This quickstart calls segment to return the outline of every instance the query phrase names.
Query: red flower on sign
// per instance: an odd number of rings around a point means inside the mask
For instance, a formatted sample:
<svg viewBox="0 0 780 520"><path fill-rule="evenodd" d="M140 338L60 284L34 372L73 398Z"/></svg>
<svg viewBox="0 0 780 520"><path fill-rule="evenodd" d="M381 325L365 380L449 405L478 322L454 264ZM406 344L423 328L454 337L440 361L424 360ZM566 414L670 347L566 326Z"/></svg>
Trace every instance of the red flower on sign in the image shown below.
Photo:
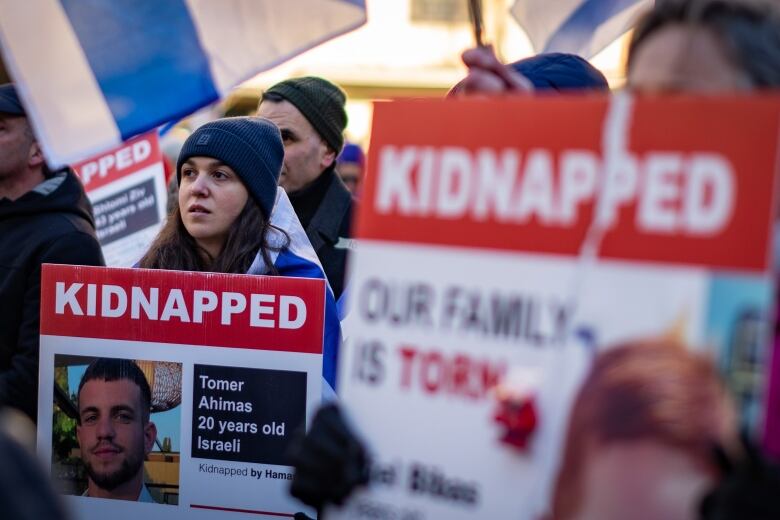
<svg viewBox="0 0 780 520"><path fill-rule="evenodd" d="M499 406L495 416L495 421L503 427L502 442L512 447L521 451L527 451L532 435L536 429L538 423L538 419L534 398L530 396L522 399L512 398L504 398L499 400Z"/></svg>

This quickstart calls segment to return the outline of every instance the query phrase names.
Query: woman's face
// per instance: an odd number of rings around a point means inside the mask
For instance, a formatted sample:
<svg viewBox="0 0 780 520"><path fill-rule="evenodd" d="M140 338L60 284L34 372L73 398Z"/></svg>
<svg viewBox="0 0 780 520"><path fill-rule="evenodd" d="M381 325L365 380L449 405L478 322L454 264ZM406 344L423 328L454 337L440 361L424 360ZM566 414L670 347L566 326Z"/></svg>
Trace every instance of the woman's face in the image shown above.
<svg viewBox="0 0 780 520"><path fill-rule="evenodd" d="M231 225L243 209L249 196L248 192L242 181L234 170L220 161L209 157L190 157L181 167L181 178L178 198L181 217L185 227L198 244L214 258L221 252Z"/></svg>
<svg viewBox="0 0 780 520"><path fill-rule="evenodd" d="M627 77L628 83L631 89L644 92L675 92L680 91L703 92L717 92L746 90L751 88L750 78L729 58L723 45L709 30L698 27L680 24L674 24L657 30L636 48Z"/></svg>

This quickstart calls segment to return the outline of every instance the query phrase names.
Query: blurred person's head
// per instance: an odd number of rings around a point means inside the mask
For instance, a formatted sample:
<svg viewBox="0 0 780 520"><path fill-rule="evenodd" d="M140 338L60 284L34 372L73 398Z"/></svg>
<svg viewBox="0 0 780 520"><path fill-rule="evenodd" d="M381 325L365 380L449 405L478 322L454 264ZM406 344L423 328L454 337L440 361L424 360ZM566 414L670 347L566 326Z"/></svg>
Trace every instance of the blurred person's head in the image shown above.
<svg viewBox="0 0 780 520"><path fill-rule="evenodd" d="M609 85L603 74L586 60L579 56L567 53L543 53L516 61L503 66L507 69L518 74L528 81L534 92L590 92L609 92ZM468 76L453 86L448 93L448 97L460 94L465 91L469 78Z"/></svg>
<svg viewBox="0 0 780 520"><path fill-rule="evenodd" d="M560 92L575 91L609 91L609 86L607 80L601 72L582 57L573 54L563 53L546 53L526 58L507 65L531 81L536 91L556 91Z"/></svg>
<svg viewBox="0 0 780 520"><path fill-rule="evenodd" d="M350 143L346 143L341 153L337 159L337 172L347 188L353 196L357 195L362 182L364 172L365 160L363 151L359 145Z"/></svg>
<svg viewBox="0 0 780 520"><path fill-rule="evenodd" d="M726 91L739 91L780 86L780 18L776 8L765 2L750 2L746 0L668 0L657 4L636 26L629 49L627 72L628 85L634 90L654 92L677 91L719 92Z"/></svg>
<svg viewBox="0 0 780 520"><path fill-rule="evenodd" d="M179 154L190 132L183 128L174 127L167 133L160 138L160 147L162 152L167 186L167 196L166 213L170 215L176 206L176 200L178 197L178 182L176 172L176 165Z"/></svg>
<svg viewBox="0 0 780 520"><path fill-rule="evenodd" d="M2 84L0 88L0 199L7 198L14 200L25 194L45 179L45 158L14 87L12 84Z"/></svg>
<svg viewBox="0 0 780 520"><path fill-rule="evenodd" d="M0 508L4 519L23 520L66 520L70 517L61 499L52 487L51 474L44 472L34 448L35 442L34 425L32 436L32 447L28 448L26 439L21 442L16 433L7 429L5 413L15 409L0 406L0 459L3 463L0 467Z"/></svg>
<svg viewBox="0 0 780 520"><path fill-rule="evenodd" d="M170 173L166 171L166 183L171 177L175 175L175 166L180 152L191 132L184 128L180 127L174 127L159 138L160 149L162 153L163 159L170 167Z"/></svg>
<svg viewBox="0 0 780 520"><path fill-rule="evenodd" d="M335 161L343 146L343 132L347 124L347 115L345 109L346 95L339 87L324 79L316 77L302 77L282 81L264 92L256 115L269 119L279 127L284 144L284 161L279 183L288 193L298 191L310 185L326 170L335 166Z"/></svg>
<svg viewBox="0 0 780 520"><path fill-rule="evenodd" d="M719 475L711 454L715 445L730 445L736 438L736 413L712 363L678 345L664 341L631 343L606 350L598 355L580 390L571 410L565 447L553 497L553 516L556 520L573 519L694 519L700 501Z"/></svg>
<svg viewBox="0 0 780 520"><path fill-rule="evenodd" d="M77 396L78 412L76 433L82 457L88 476L88 495L94 497L136 500L140 494L143 483L143 461L152 448L157 434L156 425L150 421L151 399L151 389L142 371L133 361L124 359L100 358L91 363L87 368L79 384Z"/></svg>

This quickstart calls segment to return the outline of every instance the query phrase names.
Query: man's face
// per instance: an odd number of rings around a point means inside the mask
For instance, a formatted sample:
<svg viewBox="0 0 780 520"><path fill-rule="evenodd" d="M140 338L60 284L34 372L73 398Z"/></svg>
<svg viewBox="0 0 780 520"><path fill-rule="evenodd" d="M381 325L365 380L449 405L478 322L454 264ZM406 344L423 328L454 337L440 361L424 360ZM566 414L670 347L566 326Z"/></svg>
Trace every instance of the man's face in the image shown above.
<svg viewBox="0 0 780 520"><path fill-rule="evenodd" d="M695 26L676 24L660 29L641 43L633 56L627 79L630 87L634 90L645 92L673 92L677 91L708 92L738 91L751 88L750 78L728 57L723 44L708 30Z"/></svg>
<svg viewBox="0 0 780 520"><path fill-rule="evenodd" d="M42 164L43 160L39 147L34 138L26 118L24 117L0 113L0 179L12 177L26 171L27 167Z"/></svg>
<svg viewBox="0 0 780 520"><path fill-rule="evenodd" d="M313 182L335 159L335 153L329 149L325 142L299 110L292 104L285 100L274 102L265 100L261 103L257 115L269 119L279 127L284 144L285 150L283 165L279 183L288 193L302 189Z"/></svg>
<svg viewBox="0 0 780 520"><path fill-rule="evenodd" d="M344 162L346 163L339 163L337 170L342 181L353 196L357 196L362 178L362 168L360 164L356 163Z"/></svg>
<svg viewBox="0 0 780 520"><path fill-rule="evenodd" d="M142 470L145 455L150 451L156 436L156 428L154 424L145 420L142 405L140 388L132 381L124 379L114 381L92 380L85 383L79 395L79 411L81 424L77 428L77 436L83 460L90 478L98 487L110 491L137 476Z"/></svg>

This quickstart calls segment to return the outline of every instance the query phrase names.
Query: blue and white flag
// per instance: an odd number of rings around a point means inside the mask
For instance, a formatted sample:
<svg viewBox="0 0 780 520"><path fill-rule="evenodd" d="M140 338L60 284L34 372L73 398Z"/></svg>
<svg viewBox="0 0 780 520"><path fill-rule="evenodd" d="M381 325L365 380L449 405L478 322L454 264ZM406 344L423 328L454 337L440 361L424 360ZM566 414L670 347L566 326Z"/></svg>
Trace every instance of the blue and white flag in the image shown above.
<svg viewBox="0 0 780 520"><path fill-rule="evenodd" d="M51 166L69 164L114 147L130 137L186 115L221 98L237 84L327 40L366 23L365 0L1 0L0 5L0 45L7 66L24 102Z"/></svg>
<svg viewBox="0 0 780 520"><path fill-rule="evenodd" d="M516 0L510 11L527 34L536 53L545 52L563 52L576 54L590 59L631 28L641 14L653 6L654 0Z"/></svg>
<svg viewBox="0 0 780 520"><path fill-rule="evenodd" d="M284 190L278 186L275 204L269 221L273 226L267 240L271 250L270 259L280 276L327 279L320 262ZM339 347L341 338L340 323L335 298L328 283L327 287L323 355L323 377L330 387L323 390L323 397L335 388ZM262 275L268 273L268 267L259 253L246 274Z"/></svg>

